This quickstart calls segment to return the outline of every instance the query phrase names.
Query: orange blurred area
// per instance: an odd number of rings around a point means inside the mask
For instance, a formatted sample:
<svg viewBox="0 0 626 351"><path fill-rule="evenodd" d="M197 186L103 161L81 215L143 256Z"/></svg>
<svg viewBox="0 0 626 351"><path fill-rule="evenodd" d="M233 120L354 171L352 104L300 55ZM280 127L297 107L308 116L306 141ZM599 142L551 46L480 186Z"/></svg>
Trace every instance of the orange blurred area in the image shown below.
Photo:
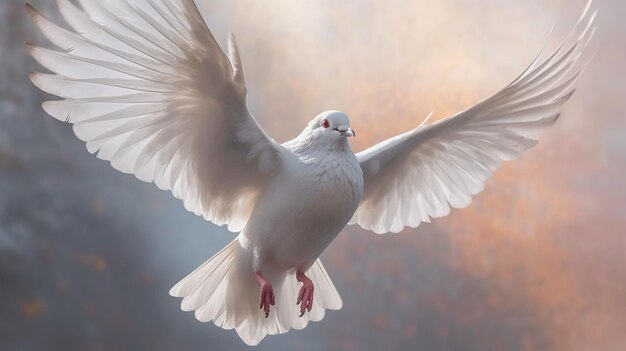
<svg viewBox="0 0 626 351"><path fill-rule="evenodd" d="M23 318L28 320L37 318L38 317L47 311L47 305L43 300L39 299L28 300L23 302L20 306L20 312Z"/></svg>
<svg viewBox="0 0 626 351"><path fill-rule="evenodd" d="M96 272L102 272L106 271L108 265L107 261L104 257L92 254L81 254L78 258L80 263Z"/></svg>

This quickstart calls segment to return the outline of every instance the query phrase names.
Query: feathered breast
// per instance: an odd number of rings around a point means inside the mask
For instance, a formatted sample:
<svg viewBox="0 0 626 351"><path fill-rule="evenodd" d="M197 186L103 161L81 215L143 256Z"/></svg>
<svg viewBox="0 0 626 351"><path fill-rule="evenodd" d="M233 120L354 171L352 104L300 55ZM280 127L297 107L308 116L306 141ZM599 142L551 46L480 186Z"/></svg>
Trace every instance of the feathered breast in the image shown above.
<svg viewBox="0 0 626 351"><path fill-rule="evenodd" d="M324 212L331 212L342 217L350 215L356 210L362 194L363 188L363 176L357 160L353 153L348 150L340 152L333 150L327 150L316 153L300 159L303 165L302 169L307 175L303 175L312 181L310 185L312 191L316 194L313 198L323 202Z"/></svg>

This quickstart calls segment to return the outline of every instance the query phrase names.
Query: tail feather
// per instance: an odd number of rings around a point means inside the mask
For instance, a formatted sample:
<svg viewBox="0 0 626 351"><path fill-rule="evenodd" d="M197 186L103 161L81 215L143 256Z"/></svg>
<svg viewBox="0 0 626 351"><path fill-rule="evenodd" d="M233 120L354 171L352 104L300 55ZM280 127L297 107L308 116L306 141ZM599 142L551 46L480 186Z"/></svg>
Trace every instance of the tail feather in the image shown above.
<svg viewBox="0 0 626 351"><path fill-rule="evenodd" d="M313 310L299 318L299 308L295 303L300 287L293 271L279 273L273 272L264 273L273 286L276 299L276 303L267 319L258 306L259 293L258 284L247 267L242 266L237 258L243 251L238 241L235 240L183 279L169 291L172 296L183 298L181 308L186 311L195 311L195 317L202 322L213 321L215 325L225 329L235 329L240 338L248 345L257 345L265 336L285 333L291 329L304 329L310 321L318 321L324 318L326 309L339 310L342 306L342 301L320 260L316 261L307 273L315 285Z"/></svg>
<svg viewBox="0 0 626 351"><path fill-rule="evenodd" d="M323 294L315 295L314 298L319 298L318 302L328 309L335 310L340 310L343 305L342 300L323 265L319 258L308 272L309 278L313 280L317 290L324 292Z"/></svg>
<svg viewBox="0 0 626 351"><path fill-rule="evenodd" d="M208 277L212 275L212 272L226 260L232 260L234 257L232 252L236 249L235 245L237 241L233 241L216 254L210 259L205 262L191 273L170 289L169 294L175 297L185 297L189 296L198 290L201 285L206 281Z"/></svg>

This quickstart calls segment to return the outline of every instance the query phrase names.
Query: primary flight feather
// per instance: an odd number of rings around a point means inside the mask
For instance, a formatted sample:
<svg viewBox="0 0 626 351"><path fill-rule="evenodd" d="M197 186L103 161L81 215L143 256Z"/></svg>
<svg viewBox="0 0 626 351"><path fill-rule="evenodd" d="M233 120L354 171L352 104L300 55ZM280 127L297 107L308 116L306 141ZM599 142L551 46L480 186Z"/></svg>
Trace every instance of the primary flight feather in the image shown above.
<svg viewBox="0 0 626 351"><path fill-rule="evenodd" d="M454 116L411 130L354 155L347 140L355 134L345 113L330 110L315 117L295 139L279 145L265 133L248 110L243 67L234 36L229 37L227 54L220 48L192 0L79 0L80 9L68 0L57 0L58 8L72 30L57 26L27 4L27 10L44 34L59 50L50 50L27 43L29 54L54 74L34 73L29 76L38 88L64 99L44 102L43 109L57 119L73 124L75 134L87 144L87 149L117 169L169 191L184 202L185 208L238 234L235 240L172 288L169 294L183 298L181 309L194 312L199 321L211 321L224 329L234 329L247 344L256 345L268 334L280 334L322 319L326 309L341 309L342 301L318 257L348 222L379 233L396 232L448 214L451 207L465 207L503 161L515 159L537 143L537 135L555 123L563 104L570 98L584 65L579 62L594 31L594 14L589 14L589 4L572 32L557 50L542 62L537 58L516 80L488 99Z"/></svg>

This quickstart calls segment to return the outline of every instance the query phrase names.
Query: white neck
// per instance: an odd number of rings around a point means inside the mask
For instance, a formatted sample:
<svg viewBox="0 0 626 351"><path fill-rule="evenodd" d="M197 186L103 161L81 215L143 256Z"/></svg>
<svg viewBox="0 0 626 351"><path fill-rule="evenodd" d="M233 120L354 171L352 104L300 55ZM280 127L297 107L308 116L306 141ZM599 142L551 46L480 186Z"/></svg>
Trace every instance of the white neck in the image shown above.
<svg viewBox="0 0 626 351"><path fill-rule="evenodd" d="M295 154L308 155L319 153L330 153L334 152L339 153L343 153L347 152L352 153L349 143L346 137L342 137L336 140L329 141L329 140L322 137L316 137L309 131L305 131L296 138L284 144Z"/></svg>

